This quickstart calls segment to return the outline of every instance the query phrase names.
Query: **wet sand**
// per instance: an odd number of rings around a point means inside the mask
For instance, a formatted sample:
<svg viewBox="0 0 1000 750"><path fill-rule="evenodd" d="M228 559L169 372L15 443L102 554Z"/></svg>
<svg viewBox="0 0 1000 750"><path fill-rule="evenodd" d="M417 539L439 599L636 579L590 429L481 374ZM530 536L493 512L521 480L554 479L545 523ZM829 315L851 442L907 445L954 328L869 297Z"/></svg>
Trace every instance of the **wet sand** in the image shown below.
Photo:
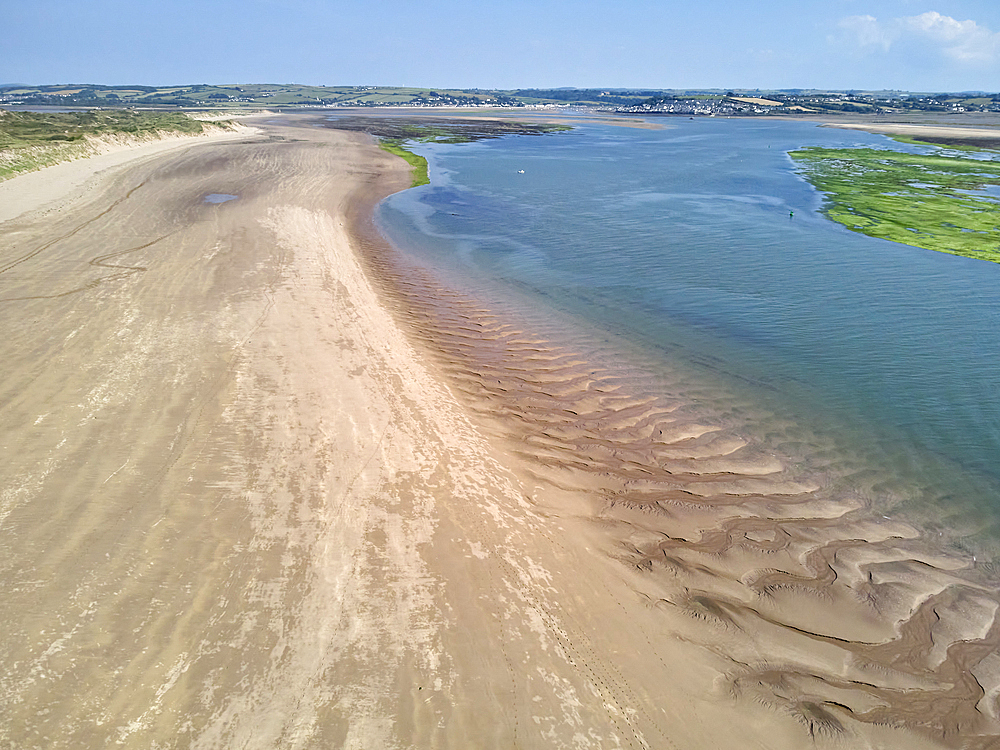
<svg viewBox="0 0 1000 750"><path fill-rule="evenodd" d="M360 135L315 128L303 117L259 123L266 137L196 145L109 169L91 189L65 197L58 212L29 211L0 225L2 493L0 497L0 654L0 744L13 747L402 748L992 747L1000 736L997 595L991 569L933 547L914 527L874 515L864 498L837 496L823 481L724 426L662 380L531 325L531 321L453 290L382 242L370 223L373 203L408 183L407 167ZM223 204L205 203L209 194L237 195Z"/></svg>

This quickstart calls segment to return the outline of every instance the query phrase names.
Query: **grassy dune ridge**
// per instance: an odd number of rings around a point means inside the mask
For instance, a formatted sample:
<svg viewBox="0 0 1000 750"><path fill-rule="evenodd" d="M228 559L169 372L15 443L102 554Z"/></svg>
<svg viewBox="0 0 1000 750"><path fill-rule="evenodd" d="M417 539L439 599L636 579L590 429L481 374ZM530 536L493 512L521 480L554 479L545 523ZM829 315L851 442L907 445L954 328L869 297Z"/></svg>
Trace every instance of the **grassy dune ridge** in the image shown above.
<svg viewBox="0 0 1000 750"><path fill-rule="evenodd" d="M852 230L875 237L936 251L1000 263L1000 190L989 191L992 186L1000 186L1000 162L959 156L945 152L917 154L867 148L830 148L812 147L790 152L806 179L826 196L825 215Z"/></svg>
<svg viewBox="0 0 1000 750"><path fill-rule="evenodd" d="M226 121L209 123L193 119L184 113L138 112L127 110L99 110L63 113L41 113L0 110L0 180L63 162L88 157L114 146L136 144L179 135L199 135L218 128L229 129L233 123Z"/></svg>

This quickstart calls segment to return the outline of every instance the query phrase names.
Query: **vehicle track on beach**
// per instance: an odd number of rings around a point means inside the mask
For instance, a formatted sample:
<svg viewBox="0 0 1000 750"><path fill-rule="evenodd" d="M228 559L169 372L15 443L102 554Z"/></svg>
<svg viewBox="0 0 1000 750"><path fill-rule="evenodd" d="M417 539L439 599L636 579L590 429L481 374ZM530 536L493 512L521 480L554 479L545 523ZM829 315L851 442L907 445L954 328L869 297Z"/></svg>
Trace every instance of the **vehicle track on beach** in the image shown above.
<svg viewBox="0 0 1000 750"><path fill-rule="evenodd" d="M101 212L77 226L72 230L49 240L34 250L5 261L0 266L0 275L21 264L30 260L61 242L68 240L112 212L119 206L128 200L132 195L143 187L145 183L140 183L127 192L124 196L118 199Z"/></svg>
<svg viewBox="0 0 1000 750"><path fill-rule="evenodd" d="M29 295L17 297L0 297L0 303L24 301L34 299L55 299L72 295L91 289L101 284L121 280L133 275L147 270L147 266L129 266L109 263L109 261L150 248L168 238L169 234L155 238L138 246L97 256L89 260L88 264L97 268L120 269L117 273L93 279L86 284L69 290L52 294L34 295Z"/></svg>

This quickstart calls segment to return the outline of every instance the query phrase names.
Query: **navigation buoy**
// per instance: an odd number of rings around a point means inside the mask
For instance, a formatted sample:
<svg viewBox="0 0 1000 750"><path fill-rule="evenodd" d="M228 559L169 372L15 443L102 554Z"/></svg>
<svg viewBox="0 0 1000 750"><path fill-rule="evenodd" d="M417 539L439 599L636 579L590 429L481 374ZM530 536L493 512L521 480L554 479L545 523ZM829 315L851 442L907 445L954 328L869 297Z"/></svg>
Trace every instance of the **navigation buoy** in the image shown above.
<svg viewBox="0 0 1000 750"><path fill-rule="evenodd" d="M793 218L794 215L794 211L792 210L790 210L789 214L790 218Z"/></svg>

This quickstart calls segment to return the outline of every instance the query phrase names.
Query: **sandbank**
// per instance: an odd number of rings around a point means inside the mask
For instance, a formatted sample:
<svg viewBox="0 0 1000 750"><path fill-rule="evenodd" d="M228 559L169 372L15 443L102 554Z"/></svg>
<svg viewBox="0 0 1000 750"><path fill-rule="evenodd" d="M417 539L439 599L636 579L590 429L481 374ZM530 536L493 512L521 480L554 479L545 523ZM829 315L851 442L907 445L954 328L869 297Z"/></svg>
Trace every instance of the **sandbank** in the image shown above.
<svg viewBox="0 0 1000 750"><path fill-rule="evenodd" d="M973 127L958 125L921 124L885 122L827 122L828 127L859 130L880 134L902 136L920 140L930 140L944 143L978 145L990 148L1000 147L1000 128Z"/></svg>
<svg viewBox="0 0 1000 750"><path fill-rule="evenodd" d="M19 747L463 748L986 747L1000 735L997 594L990 578L969 559L937 549L907 522L873 517L864 498L840 497L721 423L668 385L493 303L465 295L381 240L371 220L376 201L408 184L408 167L359 134L317 128L307 115L257 123L267 136L186 144L90 171L74 189L27 174L10 181L36 198L0 226L0 301L7 324L1 345L0 432L5 459L0 473L1 744ZM222 204L204 202L211 193L237 196Z"/></svg>

